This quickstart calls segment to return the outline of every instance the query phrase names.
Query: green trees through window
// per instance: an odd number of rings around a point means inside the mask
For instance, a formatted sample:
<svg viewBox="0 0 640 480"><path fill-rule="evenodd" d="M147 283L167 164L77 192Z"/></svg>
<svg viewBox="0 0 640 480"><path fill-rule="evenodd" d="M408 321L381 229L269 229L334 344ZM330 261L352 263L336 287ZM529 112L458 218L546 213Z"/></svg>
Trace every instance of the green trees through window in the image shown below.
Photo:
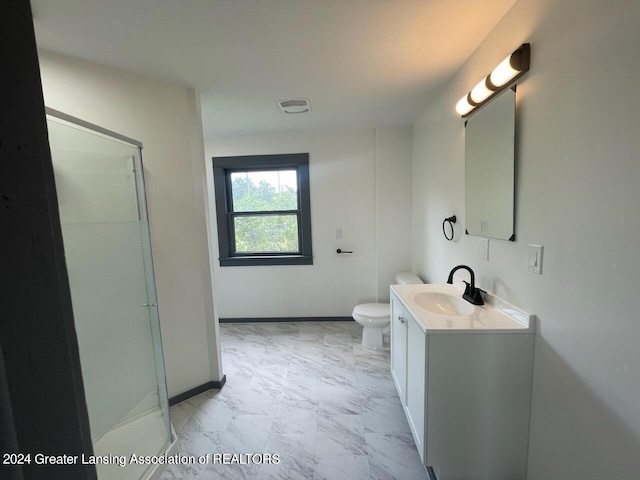
<svg viewBox="0 0 640 480"><path fill-rule="evenodd" d="M243 215L234 217L234 229L235 251L239 253L270 252L299 252L298 237L298 217L296 211L298 207L298 200L295 171L279 171L275 172L235 172L231 174L233 212L260 212L260 215ZM271 181L275 176L286 176L289 181L293 175L293 186L279 182L275 183L262 179L256 183L255 179L266 176ZM264 212L275 212L270 214Z"/></svg>

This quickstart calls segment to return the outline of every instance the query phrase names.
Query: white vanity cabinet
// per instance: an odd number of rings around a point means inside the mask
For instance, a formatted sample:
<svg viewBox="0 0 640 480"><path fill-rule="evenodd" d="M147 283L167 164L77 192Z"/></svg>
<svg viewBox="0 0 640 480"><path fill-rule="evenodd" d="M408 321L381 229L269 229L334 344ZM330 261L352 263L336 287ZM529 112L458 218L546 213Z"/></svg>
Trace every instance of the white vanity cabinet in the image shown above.
<svg viewBox="0 0 640 480"><path fill-rule="evenodd" d="M390 319L391 335L391 373L403 406L406 404L406 383L407 361L407 330L405 317L407 316L401 302L392 293L391 298L391 315Z"/></svg>
<svg viewBox="0 0 640 480"><path fill-rule="evenodd" d="M405 412L423 463L425 462L425 420L426 411L425 407L427 398L426 389L427 345L425 334L411 315L407 315L406 319L407 331L407 376Z"/></svg>
<svg viewBox="0 0 640 480"><path fill-rule="evenodd" d="M402 403L419 452L422 460L425 461L424 456L425 402L426 398L425 392L426 350L426 336L415 320L396 297L391 295L391 372Z"/></svg>
<svg viewBox="0 0 640 480"><path fill-rule="evenodd" d="M534 337L532 329L481 329L447 328L447 322L440 328L429 329L429 324L419 314L424 313L403 296L395 291L393 286L391 293L391 371L410 427L421 458L425 466L430 467L438 480L524 480L526 470Z"/></svg>

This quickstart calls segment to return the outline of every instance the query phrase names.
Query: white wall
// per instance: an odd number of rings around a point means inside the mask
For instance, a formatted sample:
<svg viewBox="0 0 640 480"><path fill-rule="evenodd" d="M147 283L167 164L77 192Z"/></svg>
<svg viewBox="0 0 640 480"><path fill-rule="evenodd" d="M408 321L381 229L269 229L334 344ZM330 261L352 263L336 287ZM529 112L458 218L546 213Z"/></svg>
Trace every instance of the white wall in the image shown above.
<svg viewBox="0 0 640 480"><path fill-rule="evenodd" d="M640 43L640 6L639 2L519 0L445 89L441 91L414 126L413 187L413 267L431 282L444 282L451 267L462 262L475 268L480 286L538 315L528 479L564 479L637 478L640 474L640 314L640 255L637 250L640 237L640 176L638 120L640 101L637 89L640 67L636 48ZM506 56L523 42L531 42L532 55L531 70L518 87L518 160L516 168L516 242L491 240L489 263L480 260L480 238L461 235L464 227L464 127L454 108L457 101ZM544 244L543 276L526 272L527 243ZM452 214L460 217L455 242L447 242L440 231L443 218Z"/></svg>
<svg viewBox="0 0 640 480"><path fill-rule="evenodd" d="M389 285L395 283L395 275L400 271L409 271L411 267L411 184L412 133L411 127L376 128L376 160L375 164L376 178L376 199L375 204L376 220L376 254L378 301L389 302Z"/></svg>
<svg viewBox="0 0 640 480"><path fill-rule="evenodd" d="M110 68L47 52L40 51L40 63L45 102L47 106L143 142L143 156L162 336L169 396L173 396L212 380L219 380L221 375L216 344L212 292L205 279L210 275L204 212L204 190L196 184L192 167L202 162L202 146L198 152L199 131L192 131L198 123L197 98L194 93L180 87L143 78Z"/></svg>
<svg viewBox="0 0 640 480"><path fill-rule="evenodd" d="M357 303L376 301L379 282L387 282L382 300L388 299L389 272L409 268L410 216L399 215L394 221L392 231L381 224L391 216L387 210L375 208L388 198L396 208L408 212L410 208L410 195L407 189L399 195L378 183L378 169L387 176L395 163L400 179L408 179L410 168L411 131L409 126L391 129L370 129L247 136L207 141L207 175L212 176L211 157L218 156L288 153L310 153L310 189L314 264L310 266L222 267L215 261L216 302L220 318L304 317L349 316ZM398 242L402 253L390 259L388 244ZM336 248L355 251L352 255L337 255ZM211 229L216 232L215 211L211 210ZM336 240L336 228L342 228L343 240ZM397 180L392 177L387 179L393 186ZM382 274L378 281L377 271Z"/></svg>

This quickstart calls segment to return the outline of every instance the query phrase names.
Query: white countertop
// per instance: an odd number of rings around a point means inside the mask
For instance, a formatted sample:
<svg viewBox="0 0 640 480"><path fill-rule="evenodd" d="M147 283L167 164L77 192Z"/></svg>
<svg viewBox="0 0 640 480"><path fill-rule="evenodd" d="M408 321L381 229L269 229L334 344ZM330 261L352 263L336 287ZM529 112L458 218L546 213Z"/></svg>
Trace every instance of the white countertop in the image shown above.
<svg viewBox="0 0 640 480"><path fill-rule="evenodd" d="M523 333L534 333L534 316L514 307L501 299L489 293L483 295L485 305L480 306L472 305L473 311L468 315L454 315L434 313L421 307L410 298L416 292L427 291L447 294L462 297L463 290L456 285L444 284L426 284L392 285L391 290L405 307L418 322L425 333L444 334Z"/></svg>

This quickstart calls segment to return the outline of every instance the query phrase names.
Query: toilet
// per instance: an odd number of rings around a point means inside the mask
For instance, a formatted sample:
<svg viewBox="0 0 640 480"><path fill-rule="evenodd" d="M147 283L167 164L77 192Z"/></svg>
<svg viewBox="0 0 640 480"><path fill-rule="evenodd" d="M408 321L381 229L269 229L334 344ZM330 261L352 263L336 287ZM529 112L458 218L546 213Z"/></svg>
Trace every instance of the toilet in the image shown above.
<svg viewBox="0 0 640 480"><path fill-rule="evenodd" d="M376 350L380 350L384 348L383 337L383 330L390 325L390 304L386 303L366 303L355 306L352 315L353 319L363 327L362 342L362 347L367 349ZM399 272L396 276L396 284L421 284L423 283L419 277L411 272Z"/></svg>

